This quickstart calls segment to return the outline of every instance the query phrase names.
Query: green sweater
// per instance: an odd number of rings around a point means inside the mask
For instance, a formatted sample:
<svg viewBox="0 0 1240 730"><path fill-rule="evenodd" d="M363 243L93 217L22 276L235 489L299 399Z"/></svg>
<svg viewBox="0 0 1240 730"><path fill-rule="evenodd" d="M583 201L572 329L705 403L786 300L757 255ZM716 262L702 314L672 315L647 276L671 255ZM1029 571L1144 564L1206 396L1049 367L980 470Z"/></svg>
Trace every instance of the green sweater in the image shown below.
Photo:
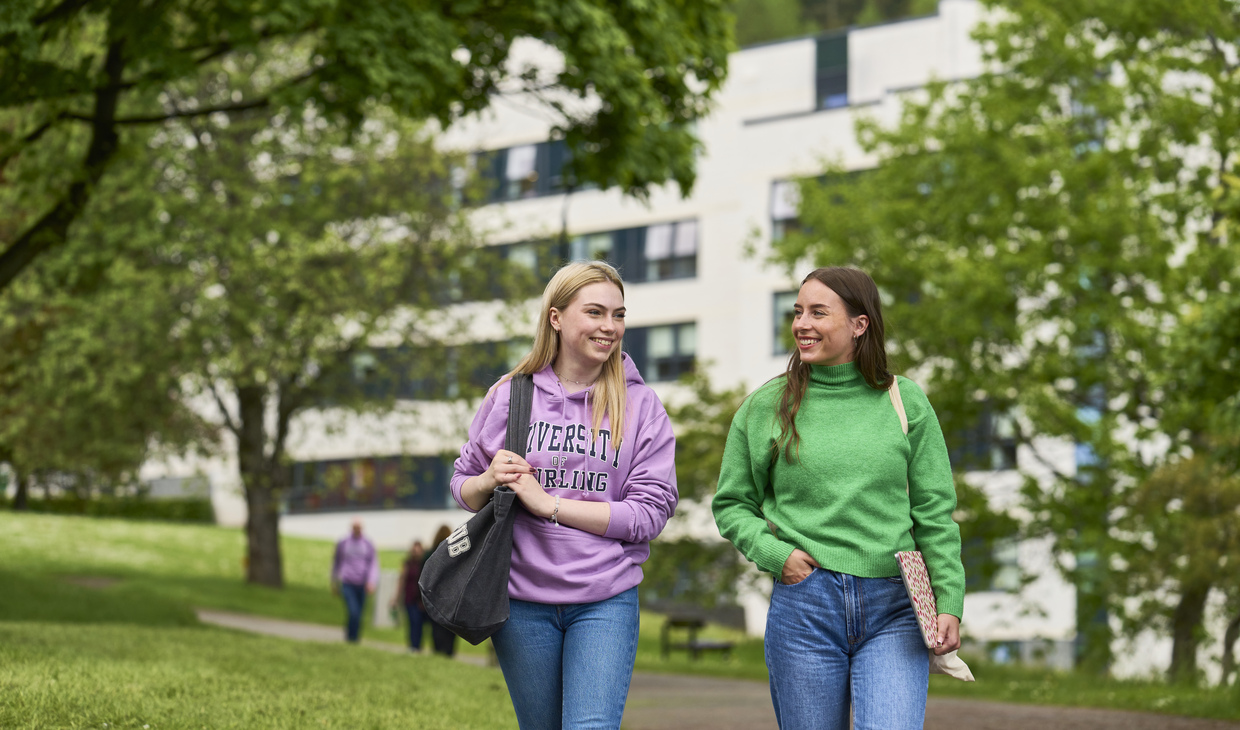
<svg viewBox="0 0 1240 730"><path fill-rule="evenodd" d="M770 451L780 432L776 413L784 385L782 376L766 384L745 401L732 421L712 510L721 533L762 570L778 575L795 547L807 552L824 568L861 577L895 577L900 573L895 551L922 550L940 613L962 616L965 583L959 529L951 517L957 501L945 442L935 413L923 391L909 379L897 377L910 428L906 438L888 392L870 388L852 362L835 366L812 366L812 375L795 422L800 436L799 458L790 465L783 455L772 465Z"/></svg>

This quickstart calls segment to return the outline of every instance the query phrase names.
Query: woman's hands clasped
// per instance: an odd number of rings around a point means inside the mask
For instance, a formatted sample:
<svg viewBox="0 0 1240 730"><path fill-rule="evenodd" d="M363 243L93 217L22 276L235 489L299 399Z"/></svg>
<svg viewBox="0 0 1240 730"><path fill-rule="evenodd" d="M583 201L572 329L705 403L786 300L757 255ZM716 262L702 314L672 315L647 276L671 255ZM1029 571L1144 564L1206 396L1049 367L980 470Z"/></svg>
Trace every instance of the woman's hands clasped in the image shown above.
<svg viewBox="0 0 1240 730"><path fill-rule="evenodd" d="M491 490L501 485L505 485L512 489L529 512L541 518L549 518L554 508L555 498L547 492L534 476L534 470L524 458L511 451L501 449L496 454L486 472L482 476L490 485Z"/></svg>
<svg viewBox="0 0 1240 730"><path fill-rule="evenodd" d="M502 485L511 485L523 475L533 475L533 469L523 457L511 451L500 449L496 453L487 469L482 475L488 487L487 491L491 491L495 488Z"/></svg>

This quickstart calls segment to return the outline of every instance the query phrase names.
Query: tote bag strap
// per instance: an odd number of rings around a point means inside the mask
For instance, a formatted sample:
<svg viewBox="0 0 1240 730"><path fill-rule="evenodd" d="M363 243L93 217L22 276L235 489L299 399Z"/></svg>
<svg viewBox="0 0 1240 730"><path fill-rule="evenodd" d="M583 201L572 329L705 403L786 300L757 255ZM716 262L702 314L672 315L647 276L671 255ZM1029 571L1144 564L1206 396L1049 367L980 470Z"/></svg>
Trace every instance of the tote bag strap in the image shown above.
<svg viewBox="0 0 1240 730"><path fill-rule="evenodd" d="M906 413L899 390L897 377L893 376L893 380L892 384L888 389L888 393L891 401L899 417L903 433L908 435L908 422Z"/></svg>
<svg viewBox="0 0 1240 730"><path fill-rule="evenodd" d="M524 373L520 373L513 376L511 380L511 391L505 442L505 449L524 457L526 453L534 388L532 376Z"/></svg>
<svg viewBox="0 0 1240 730"><path fill-rule="evenodd" d="M888 389L888 394L895 410L899 417L903 433L907 436L908 432L908 420L899 389L898 380L894 375L892 385ZM906 494L910 493L906 476ZM910 534L915 538L914 530L910 527Z"/></svg>

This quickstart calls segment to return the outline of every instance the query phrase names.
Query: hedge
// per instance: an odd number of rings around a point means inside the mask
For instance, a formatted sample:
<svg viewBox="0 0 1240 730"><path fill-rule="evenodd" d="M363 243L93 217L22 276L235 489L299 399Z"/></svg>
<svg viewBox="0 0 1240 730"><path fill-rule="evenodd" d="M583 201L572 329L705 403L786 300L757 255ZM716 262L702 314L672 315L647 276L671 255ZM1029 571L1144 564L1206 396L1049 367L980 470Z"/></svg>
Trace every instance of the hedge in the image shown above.
<svg viewBox="0 0 1240 730"><path fill-rule="evenodd" d="M212 504L208 498L150 499L127 497L99 497L91 499L82 499L74 497L56 497L49 499L29 499L26 507L30 512L132 519L214 524L215 520ZM11 508L12 500L4 500L5 506Z"/></svg>

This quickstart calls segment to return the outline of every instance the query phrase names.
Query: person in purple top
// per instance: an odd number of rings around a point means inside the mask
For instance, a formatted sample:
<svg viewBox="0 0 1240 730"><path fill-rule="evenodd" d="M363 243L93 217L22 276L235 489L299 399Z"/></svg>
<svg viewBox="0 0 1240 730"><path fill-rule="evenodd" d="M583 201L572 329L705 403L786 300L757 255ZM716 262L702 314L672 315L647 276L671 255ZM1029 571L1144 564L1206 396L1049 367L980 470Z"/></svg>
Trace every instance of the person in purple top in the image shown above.
<svg viewBox="0 0 1240 730"><path fill-rule="evenodd" d="M379 570L377 554L373 543L362 535L362 524L360 520L354 520L351 527L351 535L339 541L335 549L331 579L334 593L343 596L346 608L346 641L354 643L359 642L362 614L367 596L375 591L379 576Z"/></svg>
<svg viewBox="0 0 1240 730"><path fill-rule="evenodd" d="M619 728L634 665L638 635L637 587L643 576L641 565L649 556L649 541L659 534L677 506L673 431L664 407L620 348L625 330L623 284L616 270L604 262L572 263L560 269L545 288L532 351L488 393L474 419L451 480L452 495L465 510L478 511L501 483L513 488L524 508L516 514L509 581L510 619L492 638L521 728ZM526 457L503 449L513 374L532 374L534 393Z"/></svg>

